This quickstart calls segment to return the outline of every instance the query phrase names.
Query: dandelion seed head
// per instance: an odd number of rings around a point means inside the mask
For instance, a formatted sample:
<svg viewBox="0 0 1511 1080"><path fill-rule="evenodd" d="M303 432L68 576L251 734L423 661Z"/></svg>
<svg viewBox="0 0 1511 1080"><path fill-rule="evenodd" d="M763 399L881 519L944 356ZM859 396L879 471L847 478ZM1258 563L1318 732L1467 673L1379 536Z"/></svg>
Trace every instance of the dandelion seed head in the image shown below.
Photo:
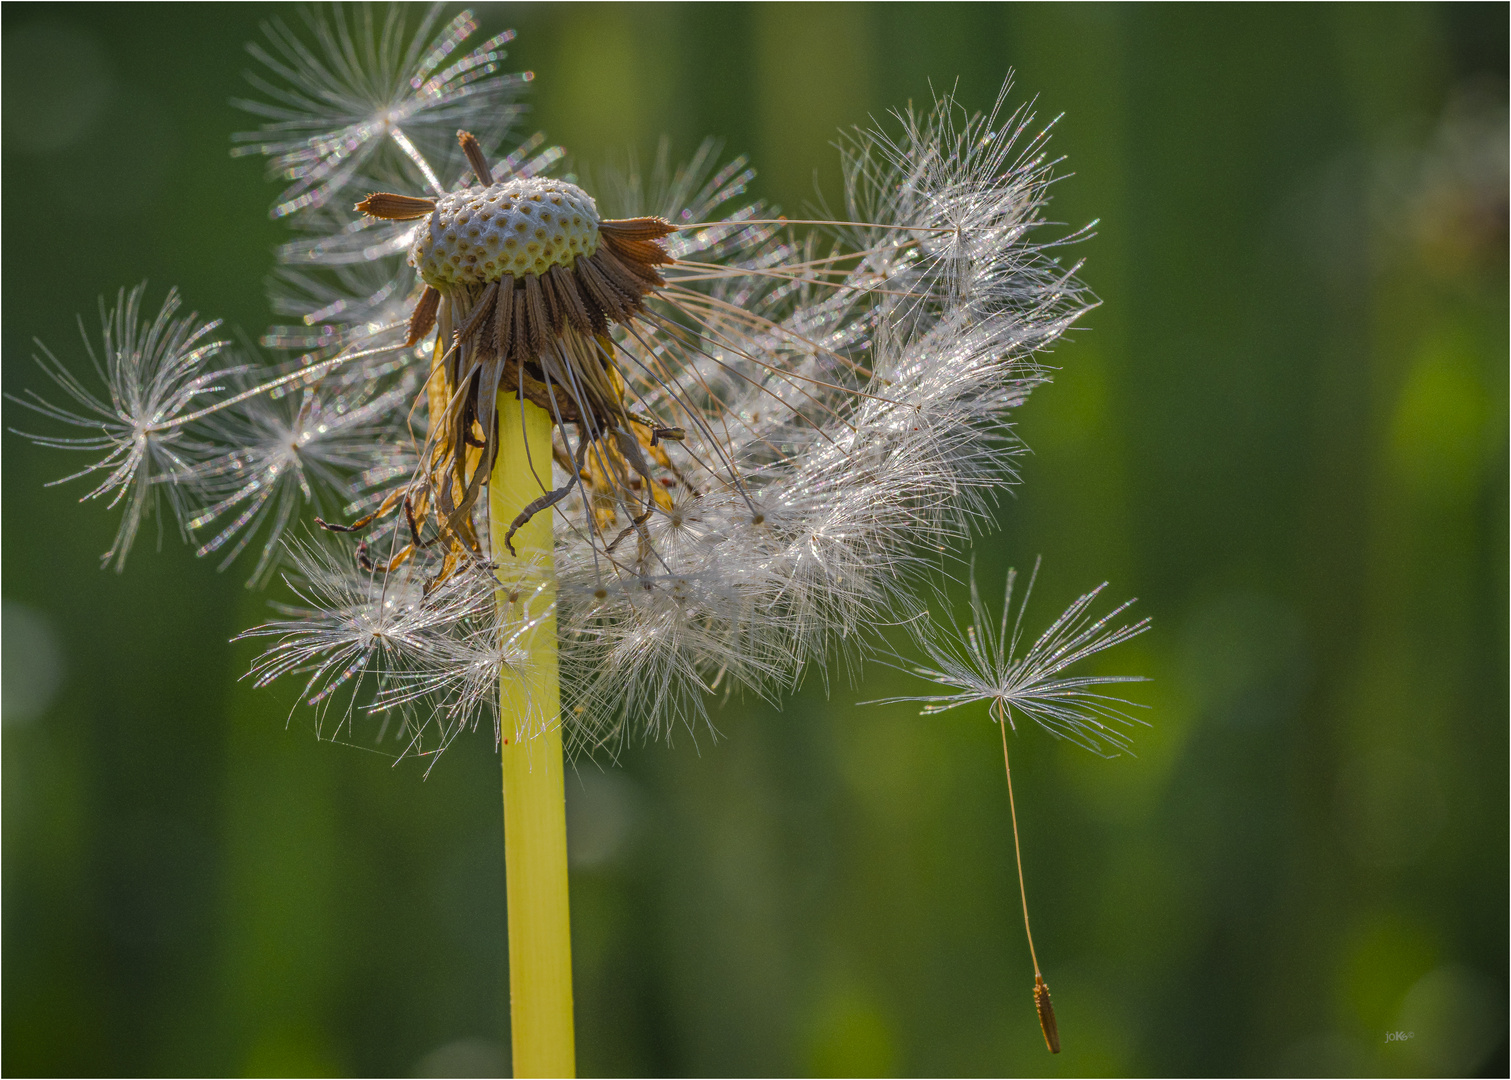
<svg viewBox="0 0 1511 1080"><path fill-rule="evenodd" d="M580 185L547 176L563 152L533 137L505 157L497 153L520 80L501 71L505 34L468 49L476 20L429 11L412 32L398 7L312 16L301 34L275 23L255 55L263 130L238 137L239 152L264 154L285 186L273 211L296 228L270 291L281 322L262 338L288 358L273 368L249 356L210 379L204 361L161 383L168 403L108 404L101 493L171 491L205 556L257 551L253 581L267 581L282 562L301 607L255 632L275 642L253 672L259 681L296 674L320 709L348 691L356 709L401 714L409 753L431 754L491 708L499 674L526 660L519 642L550 613L559 629L569 747L606 747L703 723L708 692L741 690L774 700L797 685L807 664L854 652L875 627L921 611L914 583L983 521L1016 475L1011 414L1050 373L1042 357L1092 304L1074 275L1042 218L1054 165L1029 109L966 115L950 97L844 139L845 206L835 222L792 222L745 194L754 172L743 157L722 163L712 142L677 169L663 150L648 175ZM550 459L529 462L541 492L509 530L538 514L555 515L555 576L518 576L510 531L490 536L486 492L500 441L498 401L504 394L529 401L552 420ZM362 533L354 548L288 543L289 524L309 513L332 531Z"/></svg>

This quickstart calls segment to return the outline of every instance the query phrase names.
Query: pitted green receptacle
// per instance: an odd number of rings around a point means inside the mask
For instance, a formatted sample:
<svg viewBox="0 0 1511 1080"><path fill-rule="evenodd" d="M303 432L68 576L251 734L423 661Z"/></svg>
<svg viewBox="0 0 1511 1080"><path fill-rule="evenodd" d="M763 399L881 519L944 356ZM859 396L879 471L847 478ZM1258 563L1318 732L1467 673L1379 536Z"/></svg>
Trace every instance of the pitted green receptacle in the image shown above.
<svg viewBox="0 0 1511 1080"><path fill-rule="evenodd" d="M466 189L439 197L428 221L419 230L411 246L408 260L427 284L439 287L482 284L508 276L540 275L555 264L572 270L578 257L593 255L599 243L599 217L594 199L576 185L548 178L511 179L485 188Z"/></svg>

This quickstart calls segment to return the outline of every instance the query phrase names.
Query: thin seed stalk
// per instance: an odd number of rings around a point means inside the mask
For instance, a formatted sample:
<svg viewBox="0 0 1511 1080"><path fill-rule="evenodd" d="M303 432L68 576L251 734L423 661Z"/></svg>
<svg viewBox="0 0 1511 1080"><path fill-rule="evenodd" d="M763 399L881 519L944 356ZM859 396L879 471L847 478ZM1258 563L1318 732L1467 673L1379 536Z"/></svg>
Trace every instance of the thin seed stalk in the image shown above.
<svg viewBox="0 0 1511 1080"><path fill-rule="evenodd" d="M1049 990L1038 965L1029 923L1015 806L1008 753L1007 730L1011 719L1006 705L995 707L993 711L1001 729L1010 806L1015 855L1026 933L1035 975L1034 998L1036 1009L1047 1048L1055 1055L1061 1052L1056 1019Z"/></svg>
<svg viewBox="0 0 1511 1080"><path fill-rule="evenodd" d="M522 509L551 486L551 419L544 410L507 392L498 398L499 451L490 477L489 518L492 557L498 565L499 590L496 595L506 631L525 626L520 642L530 657L519 672L506 669L501 676L500 703L513 1066L515 1077L575 1076L575 1064L562 732L561 728L551 511L538 513L514 534L512 556L503 538Z"/></svg>

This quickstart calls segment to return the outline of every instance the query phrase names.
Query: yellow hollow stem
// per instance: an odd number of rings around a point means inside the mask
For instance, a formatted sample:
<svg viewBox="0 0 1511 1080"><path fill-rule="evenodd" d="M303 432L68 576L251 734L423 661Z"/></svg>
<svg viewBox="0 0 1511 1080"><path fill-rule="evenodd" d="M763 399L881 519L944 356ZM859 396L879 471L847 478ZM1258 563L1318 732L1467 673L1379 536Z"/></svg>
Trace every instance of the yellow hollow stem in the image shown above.
<svg viewBox="0 0 1511 1080"><path fill-rule="evenodd" d="M562 733L560 715L551 510L539 513L512 536L513 556L503 540L519 512L551 486L551 419L545 411L508 393L498 397L499 452L489 481L490 546L500 585L497 595L506 633L522 628L519 641L530 657L520 673L506 669L501 678L502 759L513 1064L515 1077L574 1077L575 1064Z"/></svg>

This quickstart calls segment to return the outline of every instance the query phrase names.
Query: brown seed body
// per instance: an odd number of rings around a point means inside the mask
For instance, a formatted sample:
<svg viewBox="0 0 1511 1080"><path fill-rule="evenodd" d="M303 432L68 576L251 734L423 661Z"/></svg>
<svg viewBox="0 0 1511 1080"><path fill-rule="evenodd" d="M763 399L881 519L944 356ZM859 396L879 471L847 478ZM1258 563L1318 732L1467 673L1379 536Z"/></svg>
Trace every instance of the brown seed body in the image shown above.
<svg viewBox="0 0 1511 1080"><path fill-rule="evenodd" d="M1035 1005L1046 1044L1051 1053L1058 1054L1061 1049L1056 1020L1047 984L1040 974L1035 976L1034 996Z"/></svg>

